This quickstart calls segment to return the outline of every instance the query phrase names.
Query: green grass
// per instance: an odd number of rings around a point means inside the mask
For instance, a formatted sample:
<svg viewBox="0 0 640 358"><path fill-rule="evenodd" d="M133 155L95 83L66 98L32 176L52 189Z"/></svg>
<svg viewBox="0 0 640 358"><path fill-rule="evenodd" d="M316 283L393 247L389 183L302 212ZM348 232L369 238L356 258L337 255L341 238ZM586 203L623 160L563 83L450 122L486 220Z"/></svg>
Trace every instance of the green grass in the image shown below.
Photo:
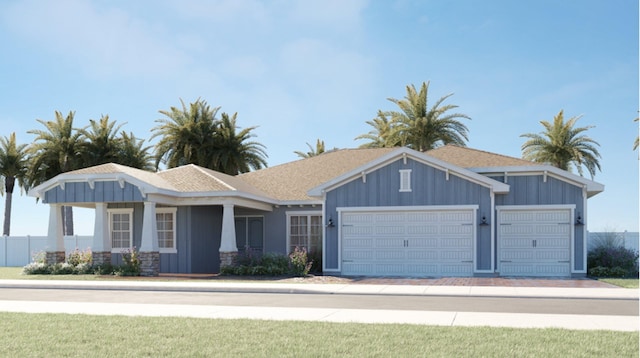
<svg viewBox="0 0 640 358"><path fill-rule="evenodd" d="M473 327L443 327L408 325L394 325L246 320L226 320L179 318L162 318L49 314L0 313L0 356L46 356L50 357L125 356L129 357L150 356L192 357L196 356L253 357L319 357L413 357L417 356L444 357L638 357L639 338L637 332L585 331L554 329L524 329Z"/></svg>
<svg viewBox="0 0 640 358"><path fill-rule="evenodd" d="M597 280L604 282L612 284L620 287L627 288L636 288L636 289L640 287L639 283L639 279L630 279L610 278L600 278Z"/></svg>

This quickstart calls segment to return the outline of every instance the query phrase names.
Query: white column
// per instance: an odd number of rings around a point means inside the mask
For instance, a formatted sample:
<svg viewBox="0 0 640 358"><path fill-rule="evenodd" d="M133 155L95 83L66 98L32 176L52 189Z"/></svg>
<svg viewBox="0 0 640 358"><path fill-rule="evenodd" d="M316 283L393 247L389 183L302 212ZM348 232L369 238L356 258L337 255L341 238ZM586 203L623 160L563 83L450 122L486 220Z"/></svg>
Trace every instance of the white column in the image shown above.
<svg viewBox="0 0 640 358"><path fill-rule="evenodd" d="M144 210L141 245L139 251L142 252L158 252L159 248L157 232L156 209L156 202L144 202Z"/></svg>
<svg viewBox="0 0 640 358"><path fill-rule="evenodd" d="M65 252L63 229L63 223L61 209L61 205L55 204L50 204L50 211L48 228L47 243L47 251L52 252Z"/></svg>
<svg viewBox="0 0 640 358"><path fill-rule="evenodd" d="M93 240L92 245L92 251L97 252L111 251L111 241L109 235L107 204L105 203L96 203L95 213L94 232Z"/></svg>
<svg viewBox="0 0 640 358"><path fill-rule="evenodd" d="M220 252L236 252L238 251L236 243L235 222L234 217L234 204L223 204L223 213L222 226L221 239Z"/></svg>

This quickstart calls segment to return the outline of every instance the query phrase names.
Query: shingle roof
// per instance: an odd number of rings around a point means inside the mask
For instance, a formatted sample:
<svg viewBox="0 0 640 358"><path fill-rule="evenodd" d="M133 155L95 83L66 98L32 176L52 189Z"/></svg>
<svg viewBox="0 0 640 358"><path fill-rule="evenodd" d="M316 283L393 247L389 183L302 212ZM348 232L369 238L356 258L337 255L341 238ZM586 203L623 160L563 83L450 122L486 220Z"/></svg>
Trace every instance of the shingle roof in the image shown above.
<svg viewBox="0 0 640 358"><path fill-rule="evenodd" d="M239 175L238 178L264 192L275 199L286 201L293 201L314 200L306 194L310 189L357 168L398 148L374 148L372 149L345 149L326 152L320 155L287 163L272 167Z"/></svg>
<svg viewBox="0 0 640 358"><path fill-rule="evenodd" d="M186 192L228 191L239 191L260 196L267 196L266 194L255 188L249 185L237 177L218 172L191 164L159 172L157 175L173 185L177 191Z"/></svg>
<svg viewBox="0 0 640 358"><path fill-rule="evenodd" d="M170 190L176 190L176 188L156 173L134 168L113 163L109 163L68 172L62 174L69 175L77 175L100 174L118 174L120 173L128 175L158 188Z"/></svg>
<svg viewBox="0 0 640 358"><path fill-rule="evenodd" d="M525 160L485 151L452 145L446 145L441 147L427 151L425 154L447 162L460 167L467 168L502 167L511 166L535 166L540 164Z"/></svg>

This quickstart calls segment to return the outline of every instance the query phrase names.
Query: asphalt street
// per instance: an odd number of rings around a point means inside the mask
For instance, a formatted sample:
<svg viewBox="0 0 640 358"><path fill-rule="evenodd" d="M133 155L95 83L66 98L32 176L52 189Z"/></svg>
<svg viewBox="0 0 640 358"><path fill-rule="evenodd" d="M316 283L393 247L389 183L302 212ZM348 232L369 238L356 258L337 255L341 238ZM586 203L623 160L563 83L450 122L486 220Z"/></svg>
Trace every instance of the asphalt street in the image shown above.
<svg viewBox="0 0 640 358"><path fill-rule="evenodd" d="M455 311L478 312L595 315L639 316L638 300L630 299L555 298L446 296L385 295L367 294L359 294L258 293L138 291L59 289L31 289L5 288L0 291L0 300L25 301L111 303L216 306L242 306L351 309L385 310L436 311Z"/></svg>

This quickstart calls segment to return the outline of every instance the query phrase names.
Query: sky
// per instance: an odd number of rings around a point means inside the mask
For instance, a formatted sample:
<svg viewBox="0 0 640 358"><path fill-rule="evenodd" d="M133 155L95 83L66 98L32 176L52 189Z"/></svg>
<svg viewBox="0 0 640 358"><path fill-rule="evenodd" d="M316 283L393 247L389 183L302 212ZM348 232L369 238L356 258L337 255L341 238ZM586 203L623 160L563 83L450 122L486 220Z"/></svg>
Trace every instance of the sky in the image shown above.
<svg viewBox="0 0 640 358"><path fill-rule="evenodd" d="M74 124L80 128L105 115L150 144L151 131L164 110L200 99L228 114L237 112L239 127L257 126L254 139L266 145L269 167L298 159L293 151L305 151L320 138L328 148L354 148L364 143L353 138L372 130L365 122L375 118L378 110L395 110L388 98L404 98L407 86L429 81L429 103L453 93L444 103L460 106L456 111L468 115L469 147L521 158L522 134L542 132L541 120L550 121L562 109L566 117L581 116L577 126L594 126L585 133L600 144L602 170L593 179L605 185L605 191L590 199L586 222L589 231L638 231L638 152L632 149L638 133L639 86L638 41L638 0L540 0L532 1L492 0L386 0L263 1L243 0L57 0L0 0L0 137L15 132L20 143L32 143L36 137L26 131L44 128L37 120L54 120L54 111L75 112ZM48 206L15 190L12 214L11 236L47 235ZM77 235L93 234L93 210L75 210ZM0 209L4 213L4 197Z"/></svg>

